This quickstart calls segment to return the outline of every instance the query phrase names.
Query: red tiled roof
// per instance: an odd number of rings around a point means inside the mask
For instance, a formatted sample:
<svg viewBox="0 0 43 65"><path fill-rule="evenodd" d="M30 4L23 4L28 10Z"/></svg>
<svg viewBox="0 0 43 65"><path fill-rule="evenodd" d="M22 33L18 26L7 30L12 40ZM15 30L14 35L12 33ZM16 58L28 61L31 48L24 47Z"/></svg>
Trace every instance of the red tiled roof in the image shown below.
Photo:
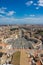
<svg viewBox="0 0 43 65"><path fill-rule="evenodd" d="M2 46L6 47L7 44L3 43L0 43L0 46L4 47Z"/></svg>
<svg viewBox="0 0 43 65"><path fill-rule="evenodd" d="M39 61L37 61L36 65L41 65L41 62Z"/></svg>

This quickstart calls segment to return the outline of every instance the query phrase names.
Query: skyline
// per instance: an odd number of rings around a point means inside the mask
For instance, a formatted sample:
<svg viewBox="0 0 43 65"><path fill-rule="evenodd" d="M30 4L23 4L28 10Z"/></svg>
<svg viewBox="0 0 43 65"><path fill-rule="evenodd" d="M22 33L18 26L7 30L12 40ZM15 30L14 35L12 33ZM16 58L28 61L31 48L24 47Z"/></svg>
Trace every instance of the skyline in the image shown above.
<svg viewBox="0 0 43 65"><path fill-rule="evenodd" d="M43 24L43 0L0 0L0 24Z"/></svg>

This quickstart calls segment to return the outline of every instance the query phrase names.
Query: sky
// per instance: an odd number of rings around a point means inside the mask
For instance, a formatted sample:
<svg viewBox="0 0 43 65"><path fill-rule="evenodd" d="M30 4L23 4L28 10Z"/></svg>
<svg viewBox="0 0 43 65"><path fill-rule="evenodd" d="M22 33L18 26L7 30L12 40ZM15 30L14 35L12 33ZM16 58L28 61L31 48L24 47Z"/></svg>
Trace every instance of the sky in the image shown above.
<svg viewBox="0 0 43 65"><path fill-rule="evenodd" d="M0 24L43 24L43 0L0 0Z"/></svg>

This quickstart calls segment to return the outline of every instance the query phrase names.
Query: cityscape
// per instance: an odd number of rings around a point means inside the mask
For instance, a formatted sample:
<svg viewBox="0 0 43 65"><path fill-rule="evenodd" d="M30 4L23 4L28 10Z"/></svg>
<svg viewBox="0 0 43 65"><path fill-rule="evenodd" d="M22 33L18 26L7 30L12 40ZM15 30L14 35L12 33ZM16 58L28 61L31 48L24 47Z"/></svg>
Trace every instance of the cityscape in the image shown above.
<svg viewBox="0 0 43 65"><path fill-rule="evenodd" d="M0 65L43 65L43 0L0 0Z"/></svg>
<svg viewBox="0 0 43 65"><path fill-rule="evenodd" d="M26 25L6 25L0 26L0 64L3 65L27 65L25 64L30 65L43 65L43 26L41 25L28 25L24 24Z"/></svg>

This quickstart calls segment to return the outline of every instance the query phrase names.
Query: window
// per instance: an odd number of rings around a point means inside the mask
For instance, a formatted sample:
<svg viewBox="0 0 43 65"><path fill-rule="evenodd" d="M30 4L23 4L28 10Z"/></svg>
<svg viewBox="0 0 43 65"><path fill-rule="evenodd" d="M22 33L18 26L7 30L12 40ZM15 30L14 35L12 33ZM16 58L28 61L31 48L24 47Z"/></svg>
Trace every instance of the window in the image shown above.
<svg viewBox="0 0 43 65"><path fill-rule="evenodd" d="M0 46L0 49L2 49L2 46Z"/></svg>

